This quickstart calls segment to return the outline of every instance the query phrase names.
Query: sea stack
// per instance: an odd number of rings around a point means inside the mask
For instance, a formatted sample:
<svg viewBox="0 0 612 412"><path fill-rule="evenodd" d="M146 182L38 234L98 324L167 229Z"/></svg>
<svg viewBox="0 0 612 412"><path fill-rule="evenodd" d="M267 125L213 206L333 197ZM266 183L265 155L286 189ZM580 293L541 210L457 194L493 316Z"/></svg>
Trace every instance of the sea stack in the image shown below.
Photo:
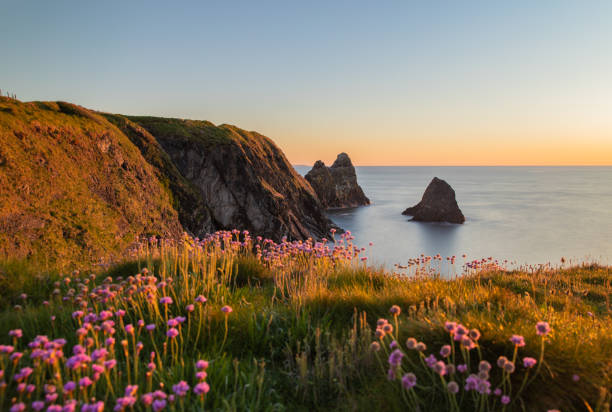
<svg viewBox="0 0 612 412"><path fill-rule="evenodd" d="M426 189L422 198L418 204L405 210L402 214L413 216L412 220L426 222L446 222L460 224L464 223L465 218L456 201L455 192L449 184L441 179L434 177Z"/></svg>
<svg viewBox="0 0 612 412"><path fill-rule="evenodd" d="M334 208L345 208L361 206L370 204L370 200L366 197L362 189L358 184L355 169L349 157L346 153L340 153L331 167L327 167L321 160L317 161L305 177L315 191L322 205L327 209Z"/></svg>

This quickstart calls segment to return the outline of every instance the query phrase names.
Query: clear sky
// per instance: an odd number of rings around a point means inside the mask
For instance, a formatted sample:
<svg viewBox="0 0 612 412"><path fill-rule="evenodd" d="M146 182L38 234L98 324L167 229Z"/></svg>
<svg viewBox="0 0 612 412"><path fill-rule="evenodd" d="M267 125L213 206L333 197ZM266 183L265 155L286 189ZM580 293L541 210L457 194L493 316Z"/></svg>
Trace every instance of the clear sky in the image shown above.
<svg viewBox="0 0 612 412"><path fill-rule="evenodd" d="M67 100L93 109L126 114L142 114L211 120L257 131L274 139L294 164L311 164L319 158L330 164L338 152L346 151L358 165L431 165L612 164L612 1L396 1L245 1L36 1L0 0L0 88L17 94L21 100Z"/></svg>

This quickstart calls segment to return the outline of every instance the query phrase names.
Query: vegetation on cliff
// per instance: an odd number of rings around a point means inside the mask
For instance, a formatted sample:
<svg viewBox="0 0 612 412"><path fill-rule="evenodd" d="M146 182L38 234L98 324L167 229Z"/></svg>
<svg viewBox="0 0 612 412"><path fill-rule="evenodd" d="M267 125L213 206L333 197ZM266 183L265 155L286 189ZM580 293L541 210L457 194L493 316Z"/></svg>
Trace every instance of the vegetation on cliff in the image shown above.
<svg viewBox="0 0 612 412"><path fill-rule="evenodd" d="M399 276L366 266L347 233L334 245L297 242L277 244L236 231L213 234L202 241L156 242L141 245L138 258L104 273L76 273L40 277L36 289L24 289L1 300L3 305L11 304L0 315L0 408L18 411L62 406L87 410L254 410L423 410L432 411L609 410L612 352L609 268L593 266L508 273L485 266L452 280L429 275L433 261L425 259L414 267L417 277Z"/></svg>
<svg viewBox="0 0 612 412"><path fill-rule="evenodd" d="M0 257L15 259L27 258L49 266L62 266L71 262L95 262L102 257L113 259L119 258L141 236L177 237L183 233L171 200L171 193L158 179L154 170L128 138L102 116L78 106L62 102L40 102L22 103L14 99L0 98Z"/></svg>

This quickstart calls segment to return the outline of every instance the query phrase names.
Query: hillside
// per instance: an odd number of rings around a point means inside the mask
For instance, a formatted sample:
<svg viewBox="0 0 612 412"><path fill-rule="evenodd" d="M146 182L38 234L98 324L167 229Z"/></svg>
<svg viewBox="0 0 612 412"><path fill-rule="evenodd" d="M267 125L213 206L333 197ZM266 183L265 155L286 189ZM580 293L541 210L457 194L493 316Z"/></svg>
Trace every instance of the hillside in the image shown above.
<svg viewBox="0 0 612 412"><path fill-rule="evenodd" d="M14 259L28 258L53 265L61 266L69 262L95 261L100 258L119 258L139 236L156 236L173 237L180 236L182 231L170 192L159 180L154 170L128 138L103 117L81 107L62 102L38 102L24 103L6 98L0 98L0 255Z"/></svg>
<svg viewBox="0 0 612 412"><path fill-rule="evenodd" d="M334 225L325 217L318 199L307 181L296 173L280 149L267 137L229 125L215 126L211 122L147 117L131 117L94 112L66 102L37 102L23 103L14 99L0 98L0 259L26 259L53 267L118 259L128 251L130 245L142 236L180 237L184 231L200 238L218 229L239 229L277 240L285 236L289 239L323 238Z"/></svg>

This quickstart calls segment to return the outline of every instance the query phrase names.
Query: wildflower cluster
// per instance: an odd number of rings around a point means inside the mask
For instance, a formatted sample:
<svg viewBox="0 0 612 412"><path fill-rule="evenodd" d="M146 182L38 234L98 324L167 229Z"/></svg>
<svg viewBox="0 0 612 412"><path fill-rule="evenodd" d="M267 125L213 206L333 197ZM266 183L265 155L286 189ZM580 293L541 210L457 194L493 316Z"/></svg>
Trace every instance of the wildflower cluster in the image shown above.
<svg viewBox="0 0 612 412"><path fill-rule="evenodd" d="M192 396L202 403L210 388L206 381L208 362L200 359L195 366L195 376L182 366L183 356L199 338L201 326L206 320L206 298L200 294L185 306L179 306L169 294L175 294L171 277L158 278L145 271L127 278L105 279L97 286L95 276L81 278L77 276L67 277L55 284L54 298L46 306L55 302L74 306L68 324L72 323L73 335L54 338L41 334L26 342L22 329L10 330L8 337L13 343L0 345L0 407L7 404L11 412L30 410L71 412L79 410L83 412L110 410L119 411L130 410L139 405L161 411ZM163 370L167 367L180 371L179 376L184 378L173 384ZM227 305L221 313L228 314L232 309ZM57 320L54 314L49 321ZM68 346L68 340L75 343Z"/></svg>
<svg viewBox="0 0 612 412"><path fill-rule="evenodd" d="M425 404L421 396L433 390L441 392L446 399L449 410L463 410L468 402L477 410L503 410L520 396L539 370L536 366L542 364L545 338L551 331L547 322L537 322L536 333L541 336L542 348L539 360L528 356L519 359L519 348L525 347L525 338L519 335L513 335L508 339L513 348L512 357L498 356L495 367L483 357L479 342L482 334L476 329L470 329L459 323L448 321L443 326L449 337L449 343L444 345L437 351L427 353L427 345L413 337L407 339L403 348L394 335L394 327L385 319L378 319L375 334L376 339L371 345L371 349L376 352L386 351L388 368L386 372L388 379L393 382L398 382L404 393L408 406L415 410L422 409ZM512 389L512 376L520 370L522 376L520 387ZM402 310L395 304L389 312L396 317ZM493 380L493 375L499 379Z"/></svg>

